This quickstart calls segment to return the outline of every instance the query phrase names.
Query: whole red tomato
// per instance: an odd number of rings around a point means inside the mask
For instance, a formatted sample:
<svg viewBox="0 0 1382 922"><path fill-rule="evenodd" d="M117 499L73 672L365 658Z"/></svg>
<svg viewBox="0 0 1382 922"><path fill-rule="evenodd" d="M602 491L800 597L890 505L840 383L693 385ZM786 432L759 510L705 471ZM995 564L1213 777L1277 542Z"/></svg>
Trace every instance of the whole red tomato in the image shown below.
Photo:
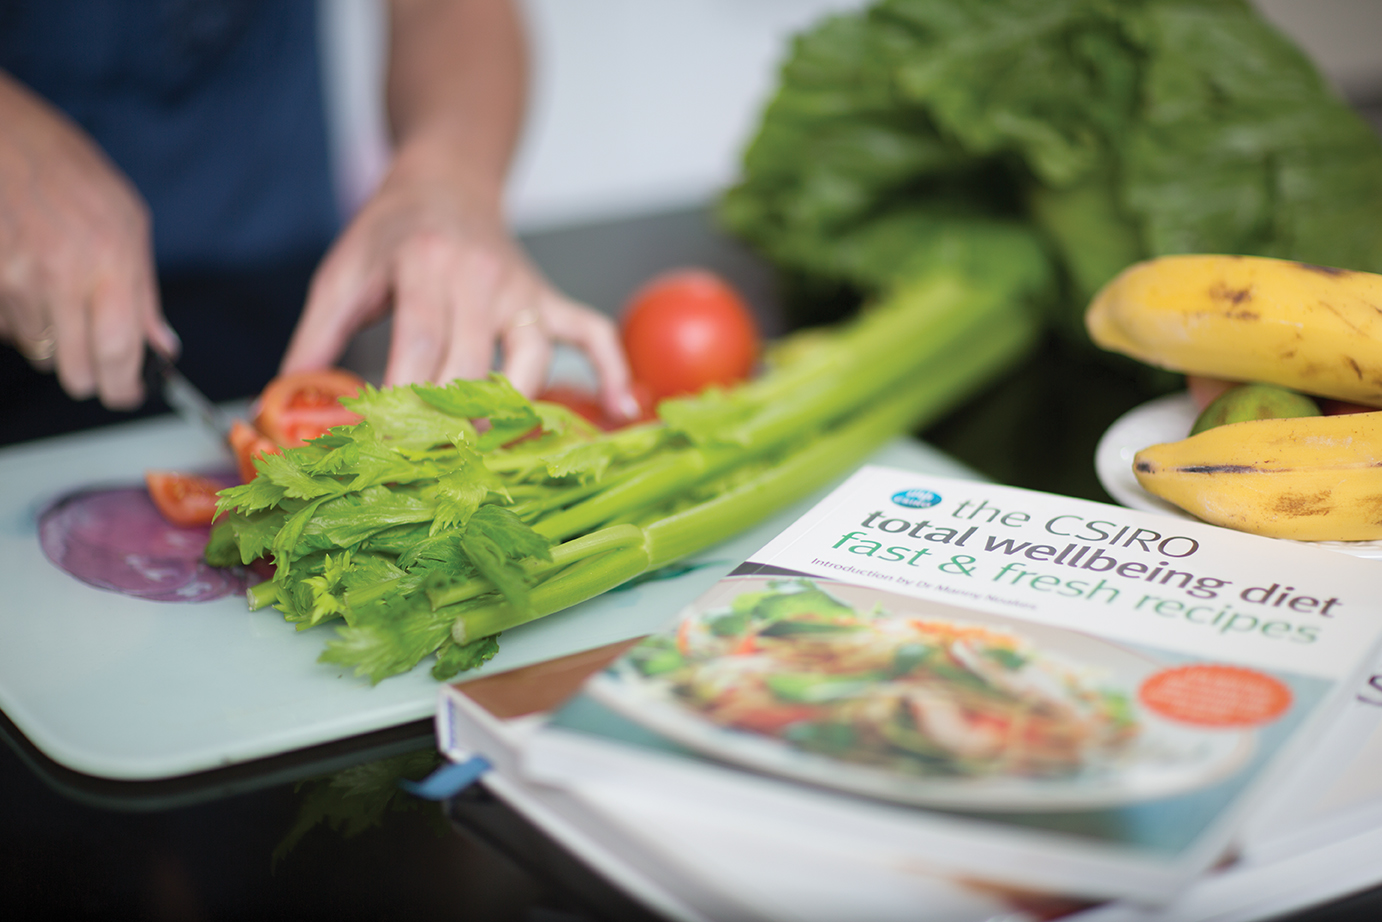
<svg viewBox="0 0 1382 922"><path fill-rule="evenodd" d="M703 269L682 269L657 276L632 296L621 318L621 336L634 381L644 386L654 401L698 392L711 385L727 386L749 377L759 354L759 335L751 314L742 297L720 277Z"/></svg>

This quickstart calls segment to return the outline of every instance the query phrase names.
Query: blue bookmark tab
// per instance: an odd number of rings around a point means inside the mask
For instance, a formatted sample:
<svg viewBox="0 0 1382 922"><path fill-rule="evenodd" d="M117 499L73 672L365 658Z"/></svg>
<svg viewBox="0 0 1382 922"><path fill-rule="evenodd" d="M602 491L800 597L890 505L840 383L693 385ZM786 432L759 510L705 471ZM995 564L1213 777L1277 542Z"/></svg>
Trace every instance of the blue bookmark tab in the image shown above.
<svg viewBox="0 0 1382 922"><path fill-rule="evenodd" d="M415 782L404 779L399 780L399 785L406 791L420 798L435 801L442 801L454 796L472 784L491 768L491 764L482 756L474 756L464 762L456 763L449 762L420 781Z"/></svg>

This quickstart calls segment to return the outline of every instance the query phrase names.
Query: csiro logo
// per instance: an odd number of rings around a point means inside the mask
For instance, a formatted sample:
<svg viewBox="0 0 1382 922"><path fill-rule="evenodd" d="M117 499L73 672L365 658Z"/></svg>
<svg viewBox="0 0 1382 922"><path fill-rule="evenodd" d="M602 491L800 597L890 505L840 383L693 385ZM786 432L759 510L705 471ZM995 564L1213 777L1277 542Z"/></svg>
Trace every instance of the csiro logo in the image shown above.
<svg viewBox="0 0 1382 922"><path fill-rule="evenodd" d="M909 508L920 509L933 507L941 501L941 496L936 492L920 488L910 488L893 494L891 498L895 504Z"/></svg>

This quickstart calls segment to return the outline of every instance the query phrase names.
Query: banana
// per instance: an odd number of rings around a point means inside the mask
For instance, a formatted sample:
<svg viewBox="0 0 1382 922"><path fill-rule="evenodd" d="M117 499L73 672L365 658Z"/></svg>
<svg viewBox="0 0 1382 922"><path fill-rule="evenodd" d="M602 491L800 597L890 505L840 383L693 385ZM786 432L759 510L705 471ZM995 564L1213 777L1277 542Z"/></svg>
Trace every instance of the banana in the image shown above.
<svg viewBox="0 0 1382 922"><path fill-rule="evenodd" d="M1316 266L1269 258L1214 255L1166 256L1129 267L1097 293L1086 314L1086 326L1094 343L1150 364L1180 372L1235 380L1272 383L1314 395L1382 408L1382 275Z"/></svg>
<svg viewBox="0 0 1382 922"><path fill-rule="evenodd" d="M1134 473L1143 488L1206 521L1255 534L1300 540L1373 540L1382 538L1382 411L1334 416L1255 420L1221 425L1180 441L1154 445L1135 454Z"/></svg>

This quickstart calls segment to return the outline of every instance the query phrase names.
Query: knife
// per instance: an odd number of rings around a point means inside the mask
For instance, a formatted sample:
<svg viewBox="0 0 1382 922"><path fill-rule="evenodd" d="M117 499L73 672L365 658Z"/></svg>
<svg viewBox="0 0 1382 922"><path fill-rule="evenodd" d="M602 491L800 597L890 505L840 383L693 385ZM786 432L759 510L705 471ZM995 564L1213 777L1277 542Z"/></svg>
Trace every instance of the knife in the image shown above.
<svg viewBox="0 0 1382 922"><path fill-rule="evenodd" d="M226 444L231 427L232 419L208 398L178 370L170 358L150 348L146 351L145 380L151 389L157 389L167 403L181 418L211 435L221 444Z"/></svg>

